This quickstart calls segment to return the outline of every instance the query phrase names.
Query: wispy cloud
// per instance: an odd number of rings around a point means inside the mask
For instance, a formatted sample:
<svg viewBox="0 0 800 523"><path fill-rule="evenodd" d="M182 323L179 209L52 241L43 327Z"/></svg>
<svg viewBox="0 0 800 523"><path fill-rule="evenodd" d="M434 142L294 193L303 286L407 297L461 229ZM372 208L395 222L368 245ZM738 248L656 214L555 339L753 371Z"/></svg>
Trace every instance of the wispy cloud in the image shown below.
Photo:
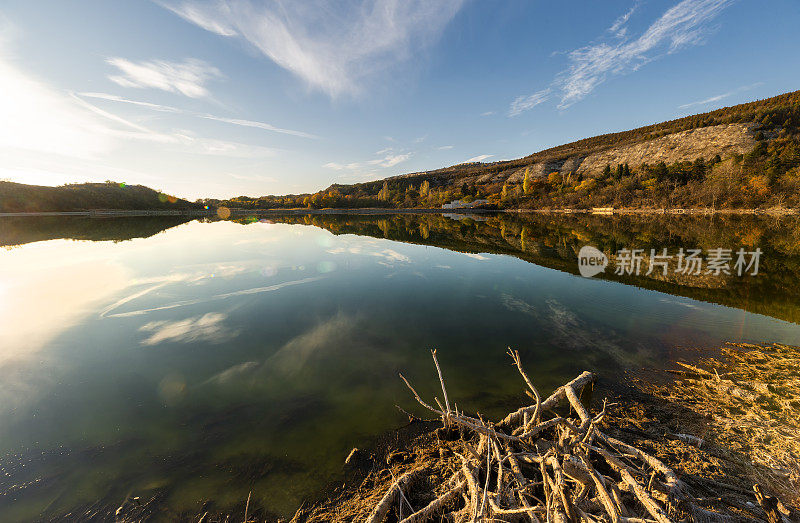
<svg viewBox="0 0 800 523"><path fill-rule="evenodd" d="M520 96L513 101L509 110L509 116L517 116L523 112L531 109L547 100L551 89L548 88L526 96Z"/></svg>
<svg viewBox="0 0 800 523"><path fill-rule="evenodd" d="M613 34L619 38L621 38L625 36L627 32L627 28L625 26L631 17L638 7L638 3L636 3L625 13L617 18L611 26L609 27L608 32Z"/></svg>
<svg viewBox="0 0 800 523"><path fill-rule="evenodd" d="M441 146L437 147L437 150L450 150L454 148L454 145L443 145L445 146Z"/></svg>
<svg viewBox="0 0 800 523"><path fill-rule="evenodd" d="M496 111L487 111L482 113L481 112L480 116L485 117L491 116L496 114Z"/></svg>
<svg viewBox="0 0 800 523"><path fill-rule="evenodd" d="M358 179L375 175L377 173L376 168L390 168L408 160L413 154L412 152L396 153L394 147L389 147L376 152L375 155L380 157L364 161L344 163L334 162L329 162L323 165L323 167L338 171L352 171L348 177L357 174Z"/></svg>
<svg viewBox="0 0 800 523"><path fill-rule="evenodd" d="M468 163L481 162L486 159L487 159L494 156L489 154L488 154L484 154L482 155L476 156L466 160L461 163Z"/></svg>
<svg viewBox="0 0 800 523"><path fill-rule="evenodd" d="M88 110L126 128L126 130L107 128L103 131L108 136L154 142L163 144L179 146L182 150L198 154L217 156L226 156L242 158L254 158L272 156L277 151L271 148L197 136L194 132L187 130L181 130L168 133L155 131L97 107L73 94L72 98Z"/></svg>
<svg viewBox="0 0 800 523"><path fill-rule="evenodd" d="M705 99L684 104L679 106L680 109L686 109L691 107L710 104L727 98L737 93L747 91L765 84L762 82L756 82L756 83L740 87L731 91L717 95L715 95Z"/></svg>
<svg viewBox="0 0 800 523"><path fill-rule="evenodd" d="M463 5L464 0L354 0L345 3L338 0L319 0L315 2L278 2L260 3L250 0L163 0L160 4L186 20L216 34L246 41L277 64L303 79L311 87L335 97L345 94L357 94L362 90L364 81L375 74L408 59L416 51L432 42Z"/></svg>
<svg viewBox="0 0 800 523"><path fill-rule="evenodd" d="M107 63L117 68L121 74L111 75L107 78L123 87L142 88L153 88L175 93L179 93L192 98L202 98L211 96L205 85L208 80L224 78L222 74L217 68L201 60L189 58L182 62L171 62L159 60L135 62L119 57L107 58Z"/></svg>
<svg viewBox="0 0 800 523"><path fill-rule="evenodd" d="M300 131L282 128L273 125L268 123L243 119L229 118L221 117L205 113L184 110L175 107L128 99L115 95L103 93L94 93L89 92L78 94L82 97L91 98L130 104L147 108L156 111L169 113L186 115L241 126L261 129L306 138L318 138L315 135Z"/></svg>
<svg viewBox="0 0 800 523"><path fill-rule="evenodd" d="M398 154L393 154L389 153L382 158L371 160L366 163L372 165L376 165L387 168L392 167L409 159L412 155L412 153Z"/></svg>
<svg viewBox="0 0 800 523"><path fill-rule="evenodd" d="M207 31L215 33L219 35L228 37L237 36L237 32L227 20L221 19L217 16L217 10L221 11L226 9L224 5L212 6L205 5L188 1L171 4L166 2L160 2L156 0L157 3L181 17Z"/></svg>
<svg viewBox="0 0 800 523"><path fill-rule="evenodd" d="M582 100L609 78L626 74L636 71L648 63L687 47L701 44L705 35L711 30L709 24L735 0L683 0L666 11L641 34L635 38L628 37L626 25L635 10L636 5L614 21L606 33L613 33L613 39L607 36L600 41L574 50L568 53L569 66L555 78L550 88L559 100L558 107L562 109ZM527 96L520 96L512 102L509 112L509 116L515 116L542 103L541 97L548 89Z"/></svg>
<svg viewBox="0 0 800 523"><path fill-rule="evenodd" d="M734 0L684 0L668 10L641 35L637 38L616 43L603 42L574 50L569 54L570 66L556 81L561 97L559 107L564 108L583 99L609 77L629 73L662 56L676 52L685 47L702 43L702 38L708 30L707 24L731 4Z"/></svg>

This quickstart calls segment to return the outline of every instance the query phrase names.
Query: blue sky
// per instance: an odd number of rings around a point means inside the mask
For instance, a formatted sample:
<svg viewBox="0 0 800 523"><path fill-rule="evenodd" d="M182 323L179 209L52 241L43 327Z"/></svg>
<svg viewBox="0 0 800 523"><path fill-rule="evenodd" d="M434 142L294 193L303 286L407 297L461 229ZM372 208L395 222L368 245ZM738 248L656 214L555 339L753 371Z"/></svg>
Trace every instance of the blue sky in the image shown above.
<svg viewBox="0 0 800 523"><path fill-rule="evenodd" d="M665 120L799 89L800 4L794 0L619 0L546 2L535 0L171 0L112 2L101 0L5 0L0 9L0 179L51 185L109 179L146 185L189 198L312 192L334 183L350 183L477 160L491 161L513 158L576 139Z"/></svg>

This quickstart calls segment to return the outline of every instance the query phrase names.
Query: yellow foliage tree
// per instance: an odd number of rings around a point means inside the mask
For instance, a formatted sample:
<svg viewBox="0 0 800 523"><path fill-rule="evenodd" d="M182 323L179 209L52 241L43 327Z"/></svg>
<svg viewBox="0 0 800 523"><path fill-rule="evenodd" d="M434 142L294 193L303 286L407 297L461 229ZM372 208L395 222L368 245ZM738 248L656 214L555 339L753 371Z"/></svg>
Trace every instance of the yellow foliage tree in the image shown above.
<svg viewBox="0 0 800 523"><path fill-rule="evenodd" d="M430 191L430 186L429 182L426 180L424 181L423 181L420 187L420 191L419 191L421 196L426 197L429 195Z"/></svg>
<svg viewBox="0 0 800 523"><path fill-rule="evenodd" d="M385 180L382 188L379 192L377 196L379 200L385 201L389 199L389 193L388 184Z"/></svg>
<svg viewBox="0 0 800 523"><path fill-rule="evenodd" d="M530 174L530 169L529 167L525 169L523 181L523 191L525 195L531 194L532 190L532 182Z"/></svg>

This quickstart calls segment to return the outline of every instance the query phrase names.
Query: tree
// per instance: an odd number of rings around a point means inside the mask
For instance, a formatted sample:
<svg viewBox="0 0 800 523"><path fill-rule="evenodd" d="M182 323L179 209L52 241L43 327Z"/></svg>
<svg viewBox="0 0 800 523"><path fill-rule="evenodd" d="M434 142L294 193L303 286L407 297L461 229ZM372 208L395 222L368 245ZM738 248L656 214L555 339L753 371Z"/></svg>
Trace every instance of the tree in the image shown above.
<svg viewBox="0 0 800 523"><path fill-rule="evenodd" d="M693 179L703 179L706 174L706 166L705 161L702 157L698 157L692 164L692 170L691 175Z"/></svg>
<svg viewBox="0 0 800 523"><path fill-rule="evenodd" d="M523 191L526 196L531 194L532 190L532 181L530 175L530 169L531 168L527 167L524 172L523 185Z"/></svg>
<svg viewBox="0 0 800 523"><path fill-rule="evenodd" d="M424 181L423 181L420 187L420 195L423 197L428 197L430 192L430 186L429 182L426 180Z"/></svg>
<svg viewBox="0 0 800 523"><path fill-rule="evenodd" d="M389 193L388 184L385 180L382 187L377 196L378 199L384 201L388 201L389 199Z"/></svg>

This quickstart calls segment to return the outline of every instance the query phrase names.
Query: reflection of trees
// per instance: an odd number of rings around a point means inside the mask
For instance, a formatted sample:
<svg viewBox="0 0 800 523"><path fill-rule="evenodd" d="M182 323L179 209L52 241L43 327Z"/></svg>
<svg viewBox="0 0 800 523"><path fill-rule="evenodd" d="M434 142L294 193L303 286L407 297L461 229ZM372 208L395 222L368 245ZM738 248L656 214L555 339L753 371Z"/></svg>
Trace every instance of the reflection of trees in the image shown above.
<svg viewBox="0 0 800 523"><path fill-rule="evenodd" d="M795 217L773 218L746 216L693 217L672 215L663 217L627 215L611 217L586 215L516 214L479 215L474 218L452 219L439 214L398 214L380 216L358 215L291 215L270 217L275 222L311 224L338 234L355 234L442 247L461 252L485 252L511 255L539 265L577 274L577 253L583 245L591 244L610 255L623 248L659 249L668 248L672 254L679 248L745 248L749 250L759 246L763 252L759 276L689 279L669 281L643 276L615 276L611 270L601 277L654 290L734 307L794 322L800 322L800 297L792 291L800 278L800 219Z"/></svg>
<svg viewBox="0 0 800 523"><path fill-rule="evenodd" d="M96 218L69 216L31 216L27 217L16 217L0 218L0 246L10 246L55 239L68 239L101 241L105 240L120 241L148 237L191 220L192 218L181 216Z"/></svg>

